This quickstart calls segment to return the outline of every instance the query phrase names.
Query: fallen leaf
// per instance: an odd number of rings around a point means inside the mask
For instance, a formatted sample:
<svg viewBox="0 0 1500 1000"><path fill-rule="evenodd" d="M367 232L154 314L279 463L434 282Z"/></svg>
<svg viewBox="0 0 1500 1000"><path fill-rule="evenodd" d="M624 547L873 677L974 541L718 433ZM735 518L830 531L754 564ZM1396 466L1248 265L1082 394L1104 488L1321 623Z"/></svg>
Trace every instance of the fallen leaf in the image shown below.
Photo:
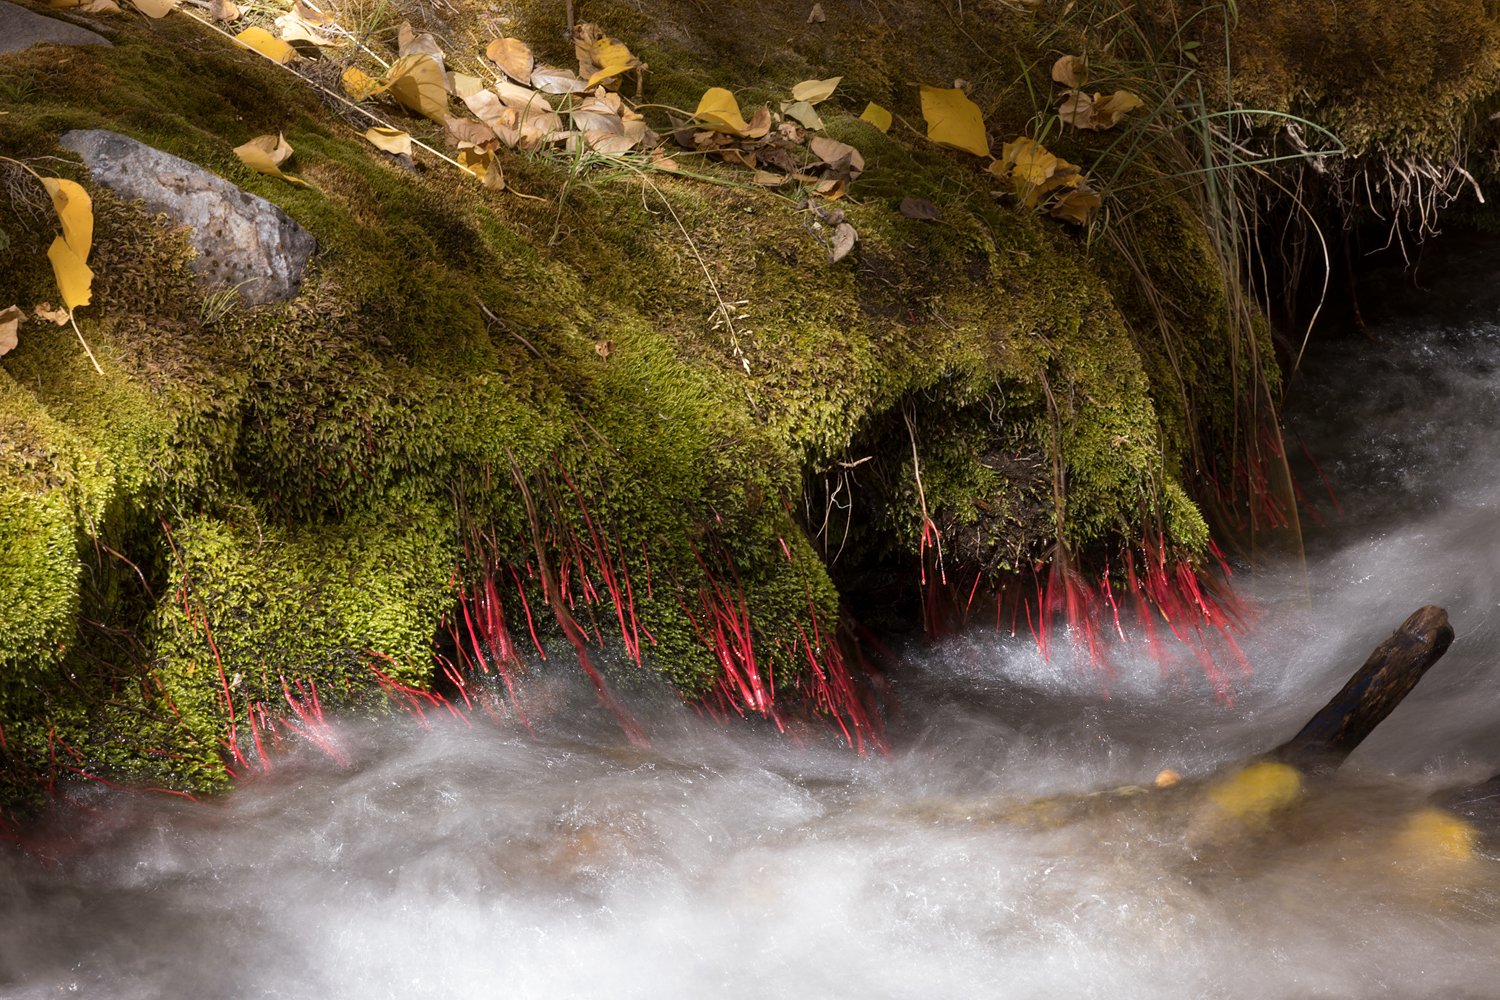
<svg viewBox="0 0 1500 1000"><path fill-rule="evenodd" d="M219 21L233 21L238 19L241 14L240 9L234 0L210 0L209 11L212 18Z"/></svg>
<svg viewBox="0 0 1500 1000"><path fill-rule="evenodd" d="M1080 91L1067 91L1063 102L1059 107L1058 113L1061 120L1083 130L1104 130L1115 127L1127 113L1142 106L1144 102L1135 94L1129 91L1117 90L1107 98L1097 93L1090 95Z"/></svg>
<svg viewBox="0 0 1500 1000"><path fill-rule="evenodd" d="M1062 193L1054 202L1049 210L1049 216L1078 225L1086 225L1102 204L1100 196L1090 188L1082 185Z"/></svg>
<svg viewBox="0 0 1500 1000"><path fill-rule="evenodd" d="M71 247L63 236L55 238L48 251L48 256L53 268L58 289L65 307L70 312L90 302L93 273L88 267L84 258Z"/></svg>
<svg viewBox="0 0 1500 1000"><path fill-rule="evenodd" d="M809 129L820 130L824 128L824 123L811 103L804 101L782 103L781 110L783 114Z"/></svg>
<svg viewBox="0 0 1500 1000"><path fill-rule="evenodd" d="M594 347L597 355L602 359L608 359L613 352L614 346L612 341L608 340L599 340L594 343ZM1 313L0 317L4 317Z"/></svg>
<svg viewBox="0 0 1500 1000"><path fill-rule="evenodd" d="M651 162L651 166L656 169L668 172L677 172L681 170L680 166L672 157L663 156L655 158Z"/></svg>
<svg viewBox="0 0 1500 1000"><path fill-rule="evenodd" d="M33 317L47 320L59 326L67 325L69 321L69 314L66 308L55 308L48 302L39 302L33 308Z"/></svg>
<svg viewBox="0 0 1500 1000"><path fill-rule="evenodd" d="M888 132L893 123L893 116L888 110L877 104L870 102L859 118L872 125L883 133Z"/></svg>
<svg viewBox="0 0 1500 1000"><path fill-rule="evenodd" d="M297 58L295 50L286 42L273 36L263 28L252 26L235 35L235 40L245 47L257 52L274 62L285 65Z"/></svg>
<svg viewBox="0 0 1500 1000"><path fill-rule="evenodd" d="M858 178L865 168L864 156L854 147L828 137L814 137L809 144L811 151L830 167L830 174L851 181Z"/></svg>
<svg viewBox="0 0 1500 1000"><path fill-rule="evenodd" d="M960 89L943 89L923 85L920 89L922 114L928 125L928 137L939 144L981 156L990 157L990 149L981 111Z"/></svg>
<svg viewBox="0 0 1500 1000"><path fill-rule="evenodd" d="M456 158L462 167L482 183L484 187L494 190L503 190L505 183L502 170L498 161L490 151L476 148L465 148L459 150Z"/></svg>
<svg viewBox="0 0 1500 1000"><path fill-rule="evenodd" d="M811 24L818 23L822 23L826 21L826 16L820 3L814 3L807 19L807 23Z"/></svg>
<svg viewBox="0 0 1500 1000"><path fill-rule="evenodd" d="M1098 129L1095 117L1095 103L1093 97L1081 91L1069 91L1058 110L1060 120L1076 128L1091 130Z"/></svg>
<svg viewBox="0 0 1500 1000"><path fill-rule="evenodd" d="M814 178L806 178L800 174L798 180L815 180L814 193L831 201L842 198L847 192L847 181L842 178L818 180Z"/></svg>
<svg viewBox="0 0 1500 1000"><path fill-rule="evenodd" d="M847 222L841 222L836 226L832 238L829 258L831 263L836 263L846 257L853 248L858 239L857 229Z"/></svg>
<svg viewBox="0 0 1500 1000"><path fill-rule="evenodd" d="M598 68L590 74L585 84L588 89L602 84L605 80L620 76L640 65L639 61L626 46L613 39L605 37L595 42L592 48L592 60Z"/></svg>
<svg viewBox="0 0 1500 1000"><path fill-rule="evenodd" d="M80 259L86 260L91 251L94 224L91 197L77 182L59 178L43 178L42 182L49 194L63 230L63 238Z"/></svg>
<svg viewBox="0 0 1500 1000"><path fill-rule="evenodd" d="M130 0L133 6L141 12L154 19L159 19L164 17L168 14L177 6L178 0Z"/></svg>
<svg viewBox="0 0 1500 1000"><path fill-rule="evenodd" d="M1086 75L1086 62L1083 57L1075 55L1064 55L1055 61L1051 70L1051 76L1052 80L1074 90L1080 86Z"/></svg>
<svg viewBox="0 0 1500 1000"><path fill-rule="evenodd" d="M18 343L18 331L20 324L25 318L25 313L17 306L13 305L0 312L0 357L15 348Z"/></svg>
<svg viewBox="0 0 1500 1000"><path fill-rule="evenodd" d="M915 220L932 221L939 219L940 213L936 205L929 200L911 197L904 197L901 202L899 208L900 213L907 218Z"/></svg>
<svg viewBox="0 0 1500 1000"><path fill-rule="evenodd" d="M481 121L453 116L447 120L445 130L450 139L460 148L467 146L482 146L496 138L494 131Z"/></svg>
<svg viewBox="0 0 1500 1000"><path fill-rule="evenodd" d="M412 150L412 138L409 133L395 128L373 127L364 132L364 137L379 149L395 155L410 155Z"/></svg>
<svg viewBox="0 0 1500 1000"><path fill-rule="evenodd" d="M517 84L505 79L500 79L494 88L502 102L508 106L527 111L553 111L553 106L547 96L535 90Z"/></svg>
<svg viewBox="0 0 1500 1000"><path fill-rule="evenodd" d="M381 88L407 109L420 114L439 124L445 124L448 114L448 96L444 72L440 63L429 54L415 53L400 58L392 65Z"/></svg>
<svg viewBox="0 0 1500 1000"><path fill-rule="evenodd" d="M424 55L432 59L446 71L444 53L436 38L429 32L416 33L408 22L403 22L398 32L398 59L416 55Z"/></svg>
<svg viewBox="0 0 1500 1000"><path fill-rule="evenodd" d="M800 82L794 86L791 93L794 101L803 102L814 105L829 98L834 92L843 78L839 76L823 80L809 80Z"/></svg>
<svg viewBox="0 0 1500 1000"><path fill-rule="evenodd" d="M548 94L559 94L580 93L587 89L583 80L569 70L546 67L535 67L531 75L531 84L538 90Z"/></svg>
<svg viewBox="0 0 1500 1000"><path fill-rule="evenodd" d="M350 97L357 101L364 100L384 90L379 81L362 70L356 67L349 67L342 75L341 81L344 90Z"/></svg>
<svg viewBox="0 0 1500 1000"><path fill-rule="evenodd" d="M335 18L331 15L320 10L304 0L294 0L293 12L306 23L318 26L330 26L336 23Z"/></svg>
<svg viewBox="0 0 1500 1000"><path fill-rule="evenodd" d="M292 154L293 150L281 134L257 136L233 150L239 159L252 169L263 174L285 180L297 186L310 187L309 183L302 178L283 172L280 167Z"/></svg>
<svg viewBox="0 0 1500 1000"><path fill-rule="evenodd" d="M486 50L486 56L500 68L506 75L520 84L529 86L532 82L532 71L535 65L534 55L530 47L519 39L507 37L491 41Z"/></svg>
<svg viewBox="0 0 1500 1000"><path fill-rule="evenodd" d="M702 96L693 117L707 128L713 131L744 135L750 127L743 117L733 94L726 89L715 87L707 90Z"/></svg>
<svg viewBox="0 0 1500 1000"><path fill-rule="evenodd" d="M342 39L325 33L320 29L330 23L330 19L302 3L298 3L292 11L276 18L274 23L282 40L288 42L307 42L317 46L332 46L344 44Z"/></svg>
<svg viewBox="0 0 1500 1000"><path fill-rule="evenodd" d="M1140 97L1132 92L1124 90L1117 90L1108 97L1101 100L1096 95L1095 106L1096 114L1103 116L1107 122L1106 127L1111 127L1119 122L1124 115L1131 111L1143 106L1144 102Z"/></svg>

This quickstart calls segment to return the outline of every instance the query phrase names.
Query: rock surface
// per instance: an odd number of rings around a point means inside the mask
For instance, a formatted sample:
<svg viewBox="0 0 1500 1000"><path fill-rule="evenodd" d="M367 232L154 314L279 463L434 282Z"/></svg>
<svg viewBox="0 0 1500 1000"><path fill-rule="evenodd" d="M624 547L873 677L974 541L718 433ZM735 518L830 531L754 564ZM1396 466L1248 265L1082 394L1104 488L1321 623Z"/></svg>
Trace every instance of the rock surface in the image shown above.
<svg viewBox="0 0 1500 1000"><path fill-rule="evenodd" d="M150 211L165 213L177 224L192 227L192 242L198 252L192 266L206 283L216 287L237 288L242 302L253 306L295 297L316 246L315 238L281 209L262 198L250 194L201 167L117 133L104 130L77 130L64 133L58 144L81 155L94 180L126 198L142 200Z"/></svg>
<svg viewBox="0 0 1500 1000"><path fill-rule="evenodd" d="M36 44L77 45L93 45L112 46L111 42L102 36L85 28L38 14L18 5L0 0L0 53L22 51Z"/></svg>

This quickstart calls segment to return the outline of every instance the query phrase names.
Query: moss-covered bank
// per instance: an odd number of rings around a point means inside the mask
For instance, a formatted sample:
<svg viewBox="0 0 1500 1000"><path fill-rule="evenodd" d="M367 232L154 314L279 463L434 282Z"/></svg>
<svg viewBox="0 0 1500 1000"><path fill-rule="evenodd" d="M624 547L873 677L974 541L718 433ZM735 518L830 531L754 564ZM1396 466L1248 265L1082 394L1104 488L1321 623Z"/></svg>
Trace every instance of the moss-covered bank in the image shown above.
<svg viewBox="0 0 1500 1000"><path fill-rule="evenodd" d="M809 25L803 4L723 4L712 14L624 0L579 6L649 60L645 102L689 108L706 85L734 86L747 106L807 77L845 74L839 97L823 107L829 135L858 146L869 165L840 206L861 236L854 254L834 265L818 215L725 169L720 183L516 155L503 161L513 193L487 191L435 160L408 168L375 151L306 85L185 19L111 19L116 47L0 56L0 88L14 100L0 123L0 156L58 157L57 137L69 128L109 127L201 164L283 207L318 238L321 253L297 301L243 312L192 282L184 236L96 187L67 156L37 164L90 186L97 211L94 302L79 319L106 372L95 375L69 330L31 321L0 366L0 717L11 795L71 770L180 788L218 785L246 720L316 683L324 704L380 704L381 674L417 688L433 682L433 647L464 586L493 571L517 636L525 613L546 629L534 541L570 579L580 624L606 646L623 630L642 640L643 663L697 698L724 682L712 608L742 605L766 686L808 692L808 653L840 617L841 596L877 567L905 567L915 581L930 519L946 535L952 571L997 575L1046 559L1060 536L1076 554L1158 533L1184 558L1203 552L1208 530L1192 499L1205 428L1229 428L1256 381L1202 208L1183 184L1147 185L1126 243L1095 239L997 199L974 160L934 147L904 124L885 136L855 117L871 99L918 123L913 81L969 80L997 139L1034 132L1048 112L1046 67L1079 38L1077 15L991 3L959 15L938 5L823 2L827 22ZM53 222L19 176L0 192L0 223L11 242L0 301L29 307L54 295L45 254ZM489 30L519 33L564 63L561 3L498 3L448 20L408 10L468 60ZM312 191L249 172L230 151L252 135L284 132ZM907 195L932 200L940 221L909 220L897 208ZM1084 162L1108 141L1062 139L1061 151ZM630 620L613 608L604 563L629 602ZM521 503L518 478L539 498L535 519ZM1263 324L1249 335L1268 354Z"/></svg>

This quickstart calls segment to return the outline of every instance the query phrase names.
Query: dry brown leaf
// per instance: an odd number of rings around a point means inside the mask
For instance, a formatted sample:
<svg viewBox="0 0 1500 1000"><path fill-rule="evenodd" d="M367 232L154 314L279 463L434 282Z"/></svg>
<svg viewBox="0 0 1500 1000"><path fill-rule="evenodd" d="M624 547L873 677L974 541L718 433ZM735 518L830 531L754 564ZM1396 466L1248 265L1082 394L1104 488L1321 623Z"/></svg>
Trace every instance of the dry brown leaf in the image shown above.
<svg viewBox="0 0 1500 1000"><path fill-rule="evenodd" d="M453 116L448 119L445 128L447 135L452 142L460 148L468 146L482 146L493 141L496 137L495 132L483 122Z"/></svg>
<svg viewBox="0 0 1500 1000"><path fill-rule="evenodd" d="M530 86L532 81L532 71L535 65L535 59L531 49L526 43L516 38L506 37L491 41L486 50L486 56L502 70L506 76L523 85Z"/></svg>
<svg viewBox="0 0 1500 1000"><path fill-rule="evenodd" d="M673 158L665 156L655 158L651 162L651 166L655 169L670 172L677 172L681 170L680 166Z"/></svg>
<svg viewBox="0 0 1500 1000"><path fill-rule="evenodd" d="M584 80L569 70L538 66L533 69L531 76L531 85L543 93L557 95L583 92L587 89Z"/></svg>
<svg viewBox="0 0 1500 1000"><path fill-rule="evenodd" d="M422 115L439 124L445 124L448 116L448 97L445 75L440 63L428 53L415 53L401 57L390 69L382 88L406 108Z"/></svg>
<svg viewBox="0 0 1500 1000"><path fill-rule="evenodd" d="M594 343L594 348L598 356L602 359L608 359L613 352L614 348L613 342L609 340L599 340Z"/></svg>
<svg viewBox="0 0 1500 1000"><path fill-rule="evenodd" d="M237 20L241 14L240 9L234 0L210 0L209 9L210 16L215 20L227 22Z"/></svg>
<svg viewBox="0 0 1500 1000"><path fill-rule="evenodd" d="M807 24L824 23L826 20L826 16L820 3L814 3L808 16L807 20Z"/></svg>
<svg viewBox="0 0 1500 1000"><path fill-rule="evenodd" d="M753 178L755 184L769 188L778 188L790 183L793 179L790 175L761 170L757 170Z"/></svg>
<svg viewBox="0 0 1500 1000"><path fill-rule="evenodd" d="M410 134L396 128L372 127L365 132L364 136L367 140L378 148L394 155L410 155L412 150L412 138Z"/></svg>
<svg viewBox="0 0 1500 1000"><path fill-rule="evenodd" d="M1098 194L1084 184L1064 192L1056 199L1049 210L1049 216L1078 225L1086 225L1101 206L1103 201Z"/></svg>
<svg viewBox="0 0 1500 1000"><path fill-rule="evenodd" d="M33 308L33 317L49 321L59 326L67 325L69 321L69 311L65 308L55 308L48 302L39 302Z"/></svg>
<svg viewBox="0 0 1500 1000"><path fill-rule="evenodd" d="M940 216L940 211L934 203L926 199L910 197L904 197L899 206L899 212L908 219L927 221L936 221Z"/></svg>
<svg viewBox="0 0 1500 1000"><path fill-rule="evenodd" d="M853 248L858 239L857 229L847 222L840 222L835 228L832 238L829 258L831 263L836 263L848 255Z"/></svg>
<svg viewBox="0 0 1500 1000"><path fill-rule="evenodd" d="M1072 89L1079 88L1086 77L1086 61L1082 56L1072 55L1064 55L1055 61L1051 70L1051 76L1052 80Z"/></svg>
<svg viewBox="0 0 1500 1000"><path fill-rule="evenodd" d="M861 153L853 146L825 137L820 136L812 139L809 144L811 151L829 167L829 175L851 180L857 179L864 170L865 162Z"/></svg>
<svg viewBox="0 0 1500 1000"><path fill-rule="evenodd" d="M1143 101L1134 93L1124 90L1118 90L1106 97L1098 93L1092 95L1079 91L1067 91L1058 112L1060 120L1082 130L1106 130L1114 127L1131 111L1143 106Z"/></svg>
<svg viewBox="0 0 1500 1000"><path fill-rule="evenodd" d="M13 305L0 311L0 356L4 355L15 348L18 343L18 330L21 323L25 318L25 313L17 306Z"/></svg>

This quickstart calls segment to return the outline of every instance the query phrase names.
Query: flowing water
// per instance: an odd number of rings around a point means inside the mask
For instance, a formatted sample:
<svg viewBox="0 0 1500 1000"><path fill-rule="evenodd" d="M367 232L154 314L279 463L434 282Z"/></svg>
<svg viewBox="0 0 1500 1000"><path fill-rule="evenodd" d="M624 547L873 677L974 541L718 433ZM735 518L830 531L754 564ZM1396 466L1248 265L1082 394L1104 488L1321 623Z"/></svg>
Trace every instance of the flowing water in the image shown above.
<svg viewBox="0 0 1500 1000"><path fill-rule="evenodd" d="M1225 702L1185 655L1163 666L1137 634L1111 648L1108 678L1059 638L1046 663L1031 642L981 630L919 655L893 681L902 699L889 756L858 757L817 736L798 744L750 726L717 727L658 693L631 695L654 740L651 750L632 749L568 670L555 668L526 681L536 735L450 720L338 724L343 767L307 746L218 802L94 794L24 850L0 848L0 997L220 998L981 997L1500 997L1500 858L1451 858L1404 827L1429 794L1500 772L1500 677L1493 668L1500 621L1500 325L1475 317L1387 325L1378 344L1337 344L1310 358L1292 421L1341 495L1343 518L1310 534L1308 586L1287 569L1237 579L1253 610L1242 644L1255 669ZM1451 651L1359 751L1332 787L1317 790L1271 828L1206 839L1195 834L1190 792L1089 795L1176 769L1191 780L1287 739L1408 613L1426 602L1448 607L1459 636Z"/></svg>

